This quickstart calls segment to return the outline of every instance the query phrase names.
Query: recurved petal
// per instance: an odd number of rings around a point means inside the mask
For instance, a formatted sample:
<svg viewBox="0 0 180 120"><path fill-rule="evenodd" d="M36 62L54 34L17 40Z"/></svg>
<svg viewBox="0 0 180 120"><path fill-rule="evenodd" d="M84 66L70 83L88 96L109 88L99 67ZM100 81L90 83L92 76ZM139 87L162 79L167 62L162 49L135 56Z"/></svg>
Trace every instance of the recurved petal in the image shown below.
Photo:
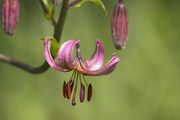
<svg viewBox="0 0 180 120"><path fill-rule="evenodd" d="M65 41L67 42L63 43L58 52L57 57L59 64L64 68L68 69L68 67L66 63L65 52L65 50L68 45L68 43L69 45L71 41Z"/></svg>
<svg viewBox="0 0 180 120"><path fill-rule="evenodd" d="M83 61L82 60L78 60L80 61L80 64L83 64L81 66L83 70L83 74L91 76L97 76L111 74L109 73L113 72L119 61L119 58L117 54L113 54L111 60L109 60L109 62L104 66L100 69L98 70L92 71L86 68L88 67L85 67Z"/></svg>
<svg viewBox="0 0 180 120"><path fill-rule="evenodd" d="M60 65L64 68L69 69L73 69L73 49L76 44L79 43L79 40L68 40L68 41L63 44L62 44L61 48L60 48L57 56L59 57L57 57Z"/></svg>
<svg viewBox="0 0 180 120"><path fill-rule="evenodd" d="M45 38L44 43L44 53L46 60L50 66L54 69L58 70L59 71L66 72L71 70L68 69L63 69L60 65L56 63L54 59L53 59L50 51L51 43L50 38Z"/></svg>
<svg viewBox="0 0 180 120"><path fill-rule="evenodd" d="M103 44L99 41L101 40L97 40L96 43L96 48L93 54L86 62L89 69L93 71L96 70L100 69L102 67L104 58L104 48Z"/></svg>

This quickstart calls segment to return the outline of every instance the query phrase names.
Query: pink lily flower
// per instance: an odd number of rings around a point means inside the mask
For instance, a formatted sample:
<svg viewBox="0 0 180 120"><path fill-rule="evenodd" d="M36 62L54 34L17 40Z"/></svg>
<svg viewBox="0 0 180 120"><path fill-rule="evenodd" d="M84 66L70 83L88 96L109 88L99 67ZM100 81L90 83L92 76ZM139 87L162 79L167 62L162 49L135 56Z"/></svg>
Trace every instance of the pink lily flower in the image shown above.
<svg viewBox="0 0 180 120"><path fill-rule="evenodd" d="M112 57L107 64L103 65L104 57L104 48L102 42L99 40L96 41L96 48L94 52L91 57L87 60L84 60L81 55L80 50L80 46L79 44L80 40L69 40L62 44L57 54L57 59L54 59L51 54L50 47L51 49L51 43L50 38L45 38L44 45L44 53L46 60L51 67L56 70L63 72L68 72L72 70L73 70L73 73L70 79L67 83L65 82L64 81L63 90L63 94L65 98L69 99L71 98L71 94L73 91L72 100L72 106L76 105L75 98L78 85L78 81L80 81L80 90L79 94L80 98L80 102L84 102L85 92L85 87L83 83L83 79L85 83L88 87L87 96L87 100L90 101L92 96L92 85L87 83L85 79L85 76L97 76L110 74L114 70L117 65L119 61L119 58L117 54L113 54ZM76 48L76 55L74 58L73 55L73 48ZM74 84L75 82L75 86L74 88Z"/></svg>

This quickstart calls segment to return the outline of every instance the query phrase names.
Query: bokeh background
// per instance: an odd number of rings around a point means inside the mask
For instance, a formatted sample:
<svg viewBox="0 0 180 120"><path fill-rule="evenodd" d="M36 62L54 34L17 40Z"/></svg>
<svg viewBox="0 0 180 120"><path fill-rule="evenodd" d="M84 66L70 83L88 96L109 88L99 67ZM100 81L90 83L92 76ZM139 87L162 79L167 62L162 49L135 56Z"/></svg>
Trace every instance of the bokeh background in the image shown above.
<svg viewBox="0 0 180 120"><path fill-rule="evenodd" d="M114 48L111 36L111 13L116 0L102 0L108 9L108 16L96 5L92 3L86 3L80 8L76 9L72 8L69 11L62 37L62 42L72 38L76 39L80 37L82 53L85 58L91 55L95 47L95 41L97 37L102 40L104 44L106 53L106 61L110 58L112 53L116 52L120 55L121 61L116 70L111 74L107 76L95 77L86 77L87 81L93 85L93 98L91 102L77 103L77 107L73 108L68 100L64 99L62 95L62 85L64 81L70 79L71 73L61 73L51 69L42 74L36 75L31 74L9 65L0 62L0 120L180 120L180 57L179 53L180 49L180 41L179 37L180 33L180 0L125 0L128 7L130 29L128 42L125 50L119 51ZM51 36L53 33L53 28L43 16L42 9L37 0L20 0L20 20L14 36L10 37L4 34L1 24L0 37L0 52L16 58L37 67L44 61L43 52L43 44L40 38L46 36Z"/></svg>

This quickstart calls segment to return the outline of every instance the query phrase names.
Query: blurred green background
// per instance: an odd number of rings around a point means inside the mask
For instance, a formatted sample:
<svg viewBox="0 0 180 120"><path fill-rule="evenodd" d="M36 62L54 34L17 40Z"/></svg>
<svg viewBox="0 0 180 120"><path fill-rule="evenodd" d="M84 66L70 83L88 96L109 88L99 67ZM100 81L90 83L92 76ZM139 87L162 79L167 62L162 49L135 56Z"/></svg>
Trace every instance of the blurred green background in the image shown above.
<svg viewBox="0 0 180 120"><path fill-rule="evenodd" d="M116 70L111 74L107 76L95 77L86 77L87 81L93 85L93 98L91 102L77 103L77 107L73 108L68 100L64 99L62 95L62 85L64 81L70 79L71 73L63 73L50 69L43 74L35 75L30 74L12 66L0 62L0 120L111 120L180 120L180 60L179 49L180 41L179 37L180 33L180 0L125 0L128 7L130 29L128 42L125 50L119 51L114 48L111 36L111 13L116 0L103 0L108 10L108 16L96 5L92 3L85 3L81 8L75 9L70 9L68 15L62 37L62 42L69 39L81 38L81 47L83 56L86 58L91 55L95 47L95 42L96 38L101 39L105 45L106 57L106 61L110 58L112 53L116 52L120 55L121 61ZM35 66L39 65L44 61L43 50L43 44L40 38L46 36L51 36L53 33L53 29L43 16L42 9L37 0L20 0L20 20L16 32L13 37L6 36L1 28L0 35L0 52L16 58Z"/></svg>

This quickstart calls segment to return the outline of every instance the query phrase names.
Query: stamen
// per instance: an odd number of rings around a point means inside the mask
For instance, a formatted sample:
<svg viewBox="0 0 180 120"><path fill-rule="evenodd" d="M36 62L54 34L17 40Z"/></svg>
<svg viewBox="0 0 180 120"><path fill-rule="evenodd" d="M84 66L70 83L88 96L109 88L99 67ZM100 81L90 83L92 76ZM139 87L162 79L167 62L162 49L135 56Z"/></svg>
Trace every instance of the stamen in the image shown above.
<svg viewBox="0 0 180 120"><path fill-rule="evenodd" d="M63 95L65 99L66 97L66 82L64 80L63 87Z"/></svg>
<svg viewBox="0 0 180 120"><path fill-rule="evenodd" d="M73 71L72 75L70 79L73 80L76 75L76 71Z"/></svg>
<svg viewBox="0 0 180 120"><path fill-rule="evenodd" d="M67 98L68 99L70 99L71 93L71 84L70 86L71 81L70 79L66 85L66 88L67 92L66 90Z"/></svg>
<svg viewBox="0 0 180 120"><path fill-rule="evenodd" d="M80 102L83 102L85 97L85 87L82 81L81 74L83 77L84 83L88 86L87 97L87 101L90 101L92 97L92 85L87 83L85 79L85 76L77 71L75 70L74 70L70 80L66 83L64 80L63 89L63 94L64 98L70 99L71 98L71 94L73 93L71 101L73 106L77 105L76 104L76 94L78 86L78 82L80 79L80 93L79 91ZM75 88L74 86L75 83Z"/></svg>
<svg viewBox="0 0 180 120"><path fill-rule="evenodd" d="M71 80L70 84L71 88L71 92L72 92L74 85L74 80Z"/></svg>
<svg viewBox="0 0 180 120"><path fill-rule="evenodd" d="M93 85L89 84L88 88L87 101L90 101L92 97L92 86Z"/></svg>
<svg viewBox="0 0 180 120"><path fill-rule="evenodd" d="M83 102L85 97L85 87L82 82L81 77L81 73L80 75L80 84L81 82L80 87L80 96L79 94L80 98L80 102Z"/></svg>
<svg viewBox="0 0 180 120"><path fill-rule="evenodd" d="M63 88L63 95L65 99L67 96L67 99L70 99L73 88L74 84L74 80L76 76L76 72L74 70L73 73L70 79L67 83L65 82L64 81Z"/></svg>
<svg viewBox="0 0 180 120"><path fill-rule="evenodd" d="M80 89L80 102L83 102L85 97L85 87L81 82Z"/></svg>
<svg viewBox="0 0 180 120"><path fill-rule="evenodd" d="M75 88L73 94L72 101L72 105L75 106L76 104L76 103L75 99L78 85L78 78L79 74L76 70L77 74L76 72L77 76L76 74L76 81Z"/></svg>
<svg viewBox="0 0 180 120"><path fill-rule="evenodd" d="M85 76L83 75L82 74L83 78L83 79L86 85L88 86L88 84L86 80L85 81Z"/></svg>

